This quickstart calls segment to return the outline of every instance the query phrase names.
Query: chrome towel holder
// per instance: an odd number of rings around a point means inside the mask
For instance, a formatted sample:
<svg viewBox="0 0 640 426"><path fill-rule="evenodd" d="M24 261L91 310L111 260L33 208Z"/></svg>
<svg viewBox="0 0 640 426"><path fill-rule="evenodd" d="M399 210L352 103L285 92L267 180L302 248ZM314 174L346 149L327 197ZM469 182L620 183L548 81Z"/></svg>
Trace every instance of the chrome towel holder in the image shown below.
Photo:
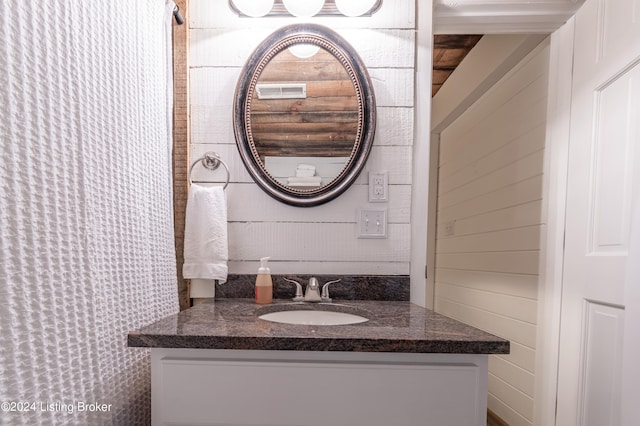
<svg viewBox="0 0 640 426"><path fill-rule="evenodd" d="M228 167L225 162L221 160L219 156L216 152L211 151L204 154L204 155L192 163L188 173L188 179L190 184L194 184L191 177L192 171L196 164L201 163L207 169L213 171L217 169L221 163L224 167L226 172L226 181L223 187L224 190L228 186L230 178L230 172Z"/></svg>

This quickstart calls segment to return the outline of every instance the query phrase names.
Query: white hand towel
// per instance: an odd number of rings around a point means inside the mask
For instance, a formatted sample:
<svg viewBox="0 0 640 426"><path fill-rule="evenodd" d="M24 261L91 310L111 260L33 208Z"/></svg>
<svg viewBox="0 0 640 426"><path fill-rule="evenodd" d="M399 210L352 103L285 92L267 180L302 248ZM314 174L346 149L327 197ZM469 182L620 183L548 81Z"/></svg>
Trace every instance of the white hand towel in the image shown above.
<svg viewBox="0 0 640 426"><path fill-rule="evenodd" d="M207 187L193 184L190 189L186 207L183 274L185 279L215 279L221 284L226 282L228 273L228 264L227 209L224 190L221 186Z"/></svg>

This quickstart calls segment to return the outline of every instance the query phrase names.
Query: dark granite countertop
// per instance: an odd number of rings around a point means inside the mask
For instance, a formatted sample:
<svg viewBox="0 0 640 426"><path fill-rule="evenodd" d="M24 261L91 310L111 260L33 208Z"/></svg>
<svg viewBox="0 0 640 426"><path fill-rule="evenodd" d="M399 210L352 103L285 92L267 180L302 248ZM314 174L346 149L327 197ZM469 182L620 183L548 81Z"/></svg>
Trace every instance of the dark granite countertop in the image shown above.
<svg viewBox="0 0 640 426"><path fill-rule="evenodd" d="M275 305L304 306L313 310L312 304L302 304L289 301L275 300L273 305L259 306L251 299L221 299L214 302L200 304L177 314L168 316L140 329L128 334L128 347L266 350L423 353L509 354L509 342L485 332L406 301L372 301L368 300L334 301L333 305L342 305L368 314L369 321L360 324L324 326L282 324L259 319L255 311L273 310ZM343 310L339 306L334 310Z"/></svg>

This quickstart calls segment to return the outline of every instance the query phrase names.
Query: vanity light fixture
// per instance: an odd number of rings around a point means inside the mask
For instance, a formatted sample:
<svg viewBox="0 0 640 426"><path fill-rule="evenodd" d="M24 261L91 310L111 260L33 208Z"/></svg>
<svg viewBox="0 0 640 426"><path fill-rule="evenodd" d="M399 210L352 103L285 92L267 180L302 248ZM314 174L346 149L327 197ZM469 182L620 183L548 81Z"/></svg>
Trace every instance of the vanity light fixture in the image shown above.
<svg viewBox="0 0 640 426"><path fill-rule="evenodd" d="M229 2L231 9L240 14L245 15L249 17L262 17L268 14L272 10L275 0L233 0Z"/></svg>
<svg viewBox="0 0 640 426"><path fill-rule="evenodd" d="M229 6L232 11L241 17L303 17L307 18L312 16L355 17L370 16L379 10L383 0L228 0Z"/></svg>

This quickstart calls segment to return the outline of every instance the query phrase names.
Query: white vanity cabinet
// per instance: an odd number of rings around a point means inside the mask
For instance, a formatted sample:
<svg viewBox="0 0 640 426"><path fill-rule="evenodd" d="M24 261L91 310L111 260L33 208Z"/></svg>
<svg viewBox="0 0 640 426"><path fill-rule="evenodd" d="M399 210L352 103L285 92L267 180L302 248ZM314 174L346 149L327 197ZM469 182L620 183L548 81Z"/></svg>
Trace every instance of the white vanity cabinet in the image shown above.
<svg viewBox="0 0 640 426"><path fill-rule="evenodd" d="M486 426L487 384L487 354L443 354L237 350L152 348L152 425L279 426Z"/></svg>
<svg viewBox="0 0 640 426"><path fill-rule="evenodd" d="M359 300L332 304L332 309L353 309L367 313L368 321L352 325L324 326L276 323L260 319L261 307L248 299L225 299L210 303L203 303L129 333L128 344L131 348L149 348L151 352L152 425L282 426L486 426L488 355L509 353L509 342L505 340L408 302ZM273 307L280 311L301 309L300 303L278 302Z"/></svg>

